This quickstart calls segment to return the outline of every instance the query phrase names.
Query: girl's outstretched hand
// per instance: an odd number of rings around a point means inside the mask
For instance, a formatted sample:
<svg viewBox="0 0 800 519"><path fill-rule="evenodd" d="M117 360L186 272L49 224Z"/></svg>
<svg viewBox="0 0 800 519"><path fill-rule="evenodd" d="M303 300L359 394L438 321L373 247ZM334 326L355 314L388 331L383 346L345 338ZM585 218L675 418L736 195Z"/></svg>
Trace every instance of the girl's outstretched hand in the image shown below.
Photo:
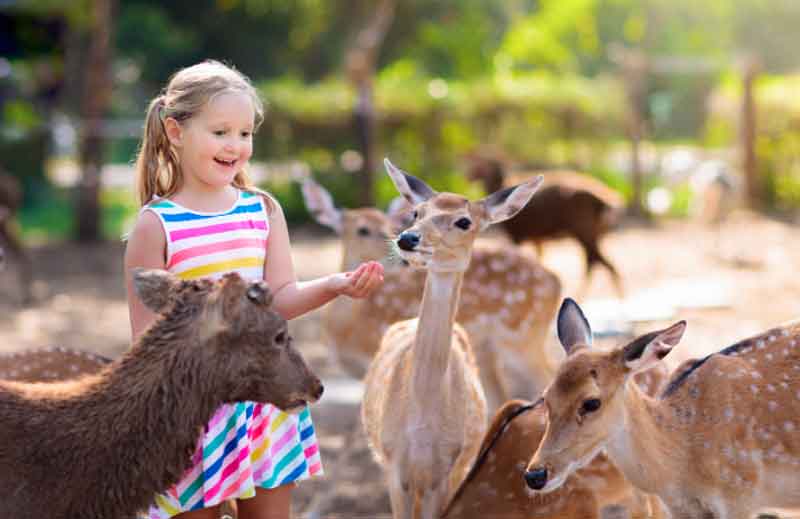
<svg viewBox="0 0 800 519"><path fill-rule="evenodd" d="M346 295L353 298L364 298L368 296L384 282L384 270L382 265L376 261L369 261L360 265L353 271L336 274L330 277L331 289L338 295Z"/></svg>

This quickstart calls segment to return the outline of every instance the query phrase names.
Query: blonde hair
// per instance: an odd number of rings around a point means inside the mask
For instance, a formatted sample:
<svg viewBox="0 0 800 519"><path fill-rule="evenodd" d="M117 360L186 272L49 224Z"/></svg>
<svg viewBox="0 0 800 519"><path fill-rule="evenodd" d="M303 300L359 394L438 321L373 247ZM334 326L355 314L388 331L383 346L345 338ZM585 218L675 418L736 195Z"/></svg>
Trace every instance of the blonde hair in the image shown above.
<svg viewBox="0 0 800 519"><path fill-rule="evenodd" d="M255 128L262 124L264 111L263 104L248 78L233 68L215 60L209 60L180 70L172 76L162 93L152 100L147 110L143 134L136 162L136 184L138 197L142 206L151 202L153 198L164 198L174 195L183 184L183 176L177 156L168 138L163 121L169 116L181 124L193 117L210 101L222 93L235 92L244 93L251 98L255 112ZM245 170L241 169L236 174L232 183L237 188L266 195L255 187ZM267 195L268 206L271 210L272 199Z"/></svg>

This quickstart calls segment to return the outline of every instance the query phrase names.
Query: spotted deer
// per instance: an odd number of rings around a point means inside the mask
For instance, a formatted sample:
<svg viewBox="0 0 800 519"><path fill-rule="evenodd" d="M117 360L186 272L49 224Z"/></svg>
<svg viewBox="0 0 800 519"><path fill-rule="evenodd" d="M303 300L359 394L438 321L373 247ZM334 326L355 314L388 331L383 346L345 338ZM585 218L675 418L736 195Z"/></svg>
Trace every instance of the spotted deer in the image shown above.
<svg viewBox="0 0 800 519"><path fill-rule="evenodd" d="M559 337L568 355L544 396L549 421L545 436L526 469L525 480L530 488L545 493L559 488L570 473L585 464L603 448L632 484L646 492L658 494L673 518L747 519L763 508L800 508L800 421L800 324L796 321L744 340L701 359L687 361L677 368L658 398L649 397L630 381L633 375L660 362L680 340L687 325L682 320L669 327L643 335L627 345L607 352L591 349L591 329L577 304L568 299L562 305L558 319Z"/></svg>
<svg viewBox="0 0 800 519"><path fill-rule="evenodd" d="M637 491L627 481L618 468L601 453L585 467L578 470L558 489L547 494L536 493L527 488L523 478L527 464L543 438L547 423L547 416L543 398L535 402L516 400L509 401L496 413L484 438L480 451L468 473L446 508L442 519L484 519L488 517L500 519L597 519L613 507L625 507L632 517L643 517L658 513L661 509L656 499ZM666 379L666 370L657 368L636 375L636 383L648 394L654 394Z"/></svg>
<svg viewBox="0 0 800 519"><path fill-rule="evenodd" d="M421 180L396 168L387 159L386 168L396 188L414 207L414 224L397 237L398 254L412 266L425 269L427 274L418 318L396 323L387 330L366 375L362 419L372 451L386 473L394 518L420 517L427 519L438 517L451 492L463 477L479 449L486 422L486 405L468 334L455 321L463 278L468 266L474 241L480 231L492 224L508 219L529 200L541 182L541 177L511 189L506 189L474 202L453 193L437 193Z"/></svg>
<svg viewBox="0 0 800 519"><path fill-rule="evenodd" d="M456 320L467 332L480 368L481 380L490 410L496 409L511 397L529 398L540 393L553 376L562 351L546 351L545 343L560 300L561 286L557 276L516 247L506 248L476 243L464 277ZM351 270L364 261L385 260L384 284L367 299L338 298L324 308L323 329L326 343L332 347L347 372L356 378L363 377L385 331L392 323L417 316L426 278L425 271L414 269L399 260L388 258L393 234L411 224L407 216L414 214L400 203L393 203L387 214L375 208L337 209L329 192L308 178L302 187L305 204L316 220L334 230L341 238L342 257L341 270Z"/></svg>
<svg viewBox="0 0 800 519"><path fill-rule="evenodd" d="M0 380L11 380L25 382L41 382L70 380L86 374L95 374L111 363L111 359L93 353L61 347L53 347L0 354Z"/></svg>
<svg viewBox="0 0 800 519"><path fill-rule="evenodd" d="M229 274L217 281L202 280L183 281L161 270L136 271L134 285L145 305L159 316L125 355L94 375L63 382L33 383L0 380L0 501L4 515L18 519L69 519L81 517L108 519L131 517L151 503L156 493L165 490L189 468L199 432L221 403L248 400L271 402L285 411L297 411L320 397L323 386L291 343L284 319L271 309L272 296L264 281L246 281L236 274Z"/></svg>

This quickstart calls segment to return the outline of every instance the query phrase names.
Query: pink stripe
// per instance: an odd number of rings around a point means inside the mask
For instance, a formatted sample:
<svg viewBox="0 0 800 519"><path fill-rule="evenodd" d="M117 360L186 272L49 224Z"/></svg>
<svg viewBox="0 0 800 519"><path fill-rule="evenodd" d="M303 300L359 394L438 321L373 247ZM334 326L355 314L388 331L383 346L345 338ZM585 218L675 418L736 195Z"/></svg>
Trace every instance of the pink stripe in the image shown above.
<svg viewBox="0 0 800 519"><path fill-rule="evenodd" d="M231 250L242 248L259 248L264 249L266 245L266 240L252 238L254 239L238 239L214 243L192 247L176 252L171 258L167 267L168 269L181 262L195 257Z"/></svg>
<svg viewBox="0 0 800 519"><path fill-rule="evenodd" d="M245 221L238 221L188 229L183 229L170 232L170 240L175 241L195 237L220 233L233 230L242 229L256 229L267 230L267 226L265 221L260 221L249 220Z"/></svg>
<svg viewBox="0 0 800 519"><path fill-rule="evenodd" d="M312 475L320 471L322 467L321 462L317 462L309 467L309 471L310 475Z"/></svg>
<svg viewBox="0 0 800 519"><path fill-rule="evenodd" d="M220 479L217 484L208 491L204 497L205 500L210 500L218 493L222 485L229 476L237 470L243 459L249 457L249 449L243 447L236 458L223 468L223 470Z"/></svg>
<svg viewBox="0 0 800 519"><path fill-rule="evenodd" d="M269 456L265 456L263 464L256 469L254 473L254 480L259 483L263 482L263 474L268 470L272 469L272 460Z"/></svg>
<svg viewBox="0 0 800 519"><path fill-rule="evenodd" d="M262 436L268 424L268 420L263 420L258 426L254 428L249 431L249 435L251 439L251 442L255 443L256 440Z"/></svg>
<svg viewBox="0 0 800 519"><path fill-rule="evenodd" d="M318 452L318 444L314 444L304 450L304 453L306 458L310 458Z"/></svg>
<svg viewBox="0 0 800 519"><path fill-rule="evenodd" d="M271 448L270 451L272 456L276 456L280 449L290 441L297 433L297 429L291 426L284 434Z"/></svg>
<svg viewBox="0 0 800 519"><path fill-rule="evenodd" d="M235 483L229 486L220 497L219 501L221 502L224 501L237 492L242 485L247 479L251 477L251 471L248 467L241 475L238 480L235 481Z"/></svg>

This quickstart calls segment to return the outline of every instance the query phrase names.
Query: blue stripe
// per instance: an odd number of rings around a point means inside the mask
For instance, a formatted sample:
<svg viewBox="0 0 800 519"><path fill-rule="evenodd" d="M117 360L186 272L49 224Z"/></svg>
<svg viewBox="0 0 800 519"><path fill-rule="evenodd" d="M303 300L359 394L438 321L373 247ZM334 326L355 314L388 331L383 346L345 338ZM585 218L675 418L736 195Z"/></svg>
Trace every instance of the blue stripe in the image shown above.
<svg viewBox="0 0 800 519"><path fill-rule="evenodd" d="M297 468L284 478L278 486L280 486L293 481L299 478L305 473L307 468L307 464L304 459L301 464L299 464Z"/></svg>
<svg viewBox="0 0 800 519"><path fill-rule="evenodd" d="M310 437L314 435L314 430L313 426L310 426L300 431L300 437L301 441L304 441Z"/></svg>
<svg viewBox="0 0 800 519"><path fill-rule="evenodd" d="M218 471L219 471L225 458L229 454L236 449L239 444L240 440L246 436L248 420L252 412L252 406L246 406L246 410L247 418L243 424L238 429L234 438L226 444L223 453L214 464L204 471L204 479L209 480ZM239 415L236 412L234 416ZM227 435L227 429L225 433Z"/></svg>
<svg viewBox="0 0 800 519"><path fill-rule="evenodd" d="M207 219L244 213L257 213L262 212L261 205L259 202L252 204L239 206L232 210L224 214L206 215L199 214L188 212L172 214L168 214L162 213L161 215L164 220L168 222L180 222Z"/></svg>

